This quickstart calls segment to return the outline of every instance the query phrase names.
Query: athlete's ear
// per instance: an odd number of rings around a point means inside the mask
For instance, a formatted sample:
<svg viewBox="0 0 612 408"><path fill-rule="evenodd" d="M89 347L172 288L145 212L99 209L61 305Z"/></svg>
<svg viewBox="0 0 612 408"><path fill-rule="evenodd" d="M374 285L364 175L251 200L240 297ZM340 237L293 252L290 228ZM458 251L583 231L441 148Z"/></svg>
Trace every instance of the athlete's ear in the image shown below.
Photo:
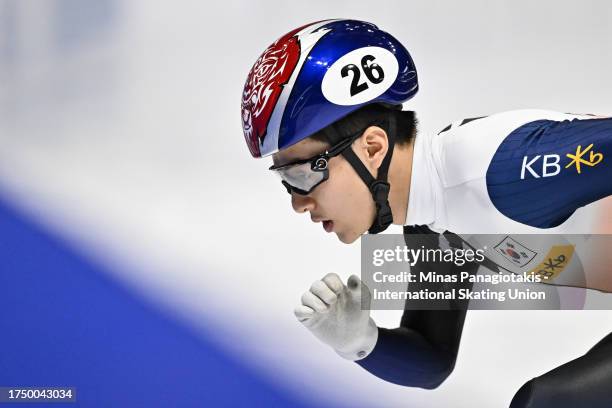
<svg viewBox="0 0 612 408"><path fill-rule="evenodd" d="M358 145L361 146L360 156L364 163L372 172L380 167L389 147L387 135L383 129L377 126L370 126L365 130L363 134L358 140Z"/></svg>

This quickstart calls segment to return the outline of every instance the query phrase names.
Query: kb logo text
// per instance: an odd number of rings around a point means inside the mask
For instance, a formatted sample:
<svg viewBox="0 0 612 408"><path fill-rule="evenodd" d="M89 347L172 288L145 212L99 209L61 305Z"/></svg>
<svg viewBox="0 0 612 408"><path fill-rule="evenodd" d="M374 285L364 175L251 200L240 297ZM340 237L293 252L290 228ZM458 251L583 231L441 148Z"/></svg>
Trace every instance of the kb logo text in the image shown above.
<svg viewBox="0 0 612 408"><path fill-rule="evenodd" d="M525 179L528 173L534 178L558 176L562 169L560 164L561 156L557 154L548 154L546 155L538 155L531 157L524 155L521 168L521 179ZM593 167L602 162L604 157L602 153L596 153L593 149L593 144L588 145L584 150L581 145L578 145L574 154L565 154L570 161L565 165L564 169L575 168L578 174L582 174L582 165Z"/></svg>

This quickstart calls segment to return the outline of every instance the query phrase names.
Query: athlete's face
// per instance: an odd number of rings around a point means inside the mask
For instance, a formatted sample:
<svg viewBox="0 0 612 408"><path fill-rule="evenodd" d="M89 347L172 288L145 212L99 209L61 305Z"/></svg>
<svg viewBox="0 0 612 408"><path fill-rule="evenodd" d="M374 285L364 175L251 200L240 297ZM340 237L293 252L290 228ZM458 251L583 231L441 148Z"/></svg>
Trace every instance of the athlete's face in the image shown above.
<svg viewBox="0 0 612 408"><path fill-rule="evenodd" d="M295 192L291 192L291 201L294 210L299 213L309 213L313 222L321 222L324 230L328 232L334 232L342 243L351 243L368 230L372 223L375 215L375 206L371 195L367 187L347 161L341 156L337 156L330 159L328 164L329 174L328 180L323 182L307 195L301 195ZM294 145L277 153L273 156L274 164L279 165L310 158L330 148L328 144L317 140L305 139ZM363 136L354 142L351 147L362 160L367 151L362 148Z"/></svg>

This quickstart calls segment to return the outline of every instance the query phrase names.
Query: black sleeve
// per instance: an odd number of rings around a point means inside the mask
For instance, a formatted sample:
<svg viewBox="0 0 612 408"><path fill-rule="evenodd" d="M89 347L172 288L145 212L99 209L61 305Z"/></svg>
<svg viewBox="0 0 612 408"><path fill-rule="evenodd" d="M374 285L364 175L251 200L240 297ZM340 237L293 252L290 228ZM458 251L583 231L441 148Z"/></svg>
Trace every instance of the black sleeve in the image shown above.
<svg viewBox="0 0 612 408"><path fill-rule="evenodd" d="M455 310L441 310L448 309L448 305L438 305L440 310L405 310L399 328L391 329L379 328L379 336L375 348L366 358L356 361L360 366L381 379L400 385L430 389L438 387L451 373L455 364L467 308L466 304L460 306ZM425 246L429 248L437 248L439 235L424 227L405 227L404 234L407 245ZM459 273L459 268L449 263L435 265L417 262L416 269L433 268L436 272L454 274ZM460 269L471 268L471 273L475 273L478 265L466 265ZM462 244L455 239L453 240L447 237L454 247ZM424 242L423 238L427 232L431 238Z"/></svg>
<svg viewBox="0 0 612 408"><path fill-rule="evenodd" d="M584 407L595 408L608 408L612 406L612 332L582 356L529 381L521 387L512 400L510 408L580 408Z"/></svg>

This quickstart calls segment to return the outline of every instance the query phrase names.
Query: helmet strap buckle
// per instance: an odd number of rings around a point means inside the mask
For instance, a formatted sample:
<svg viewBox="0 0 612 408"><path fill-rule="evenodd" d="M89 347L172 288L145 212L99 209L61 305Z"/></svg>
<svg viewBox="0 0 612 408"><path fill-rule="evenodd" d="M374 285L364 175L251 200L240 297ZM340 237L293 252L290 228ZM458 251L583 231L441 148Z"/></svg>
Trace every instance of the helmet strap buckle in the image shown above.
<svg viewBox="0 0 612 408"><path fill-rule="evenodd" d="M373 223L368 232L374 234L384 231L392 222L393 220L392 212L388 200L388 195L390 190L390 186L388 182L380 180L377 180L369 186L376 206L376 215Z"/></svg>

